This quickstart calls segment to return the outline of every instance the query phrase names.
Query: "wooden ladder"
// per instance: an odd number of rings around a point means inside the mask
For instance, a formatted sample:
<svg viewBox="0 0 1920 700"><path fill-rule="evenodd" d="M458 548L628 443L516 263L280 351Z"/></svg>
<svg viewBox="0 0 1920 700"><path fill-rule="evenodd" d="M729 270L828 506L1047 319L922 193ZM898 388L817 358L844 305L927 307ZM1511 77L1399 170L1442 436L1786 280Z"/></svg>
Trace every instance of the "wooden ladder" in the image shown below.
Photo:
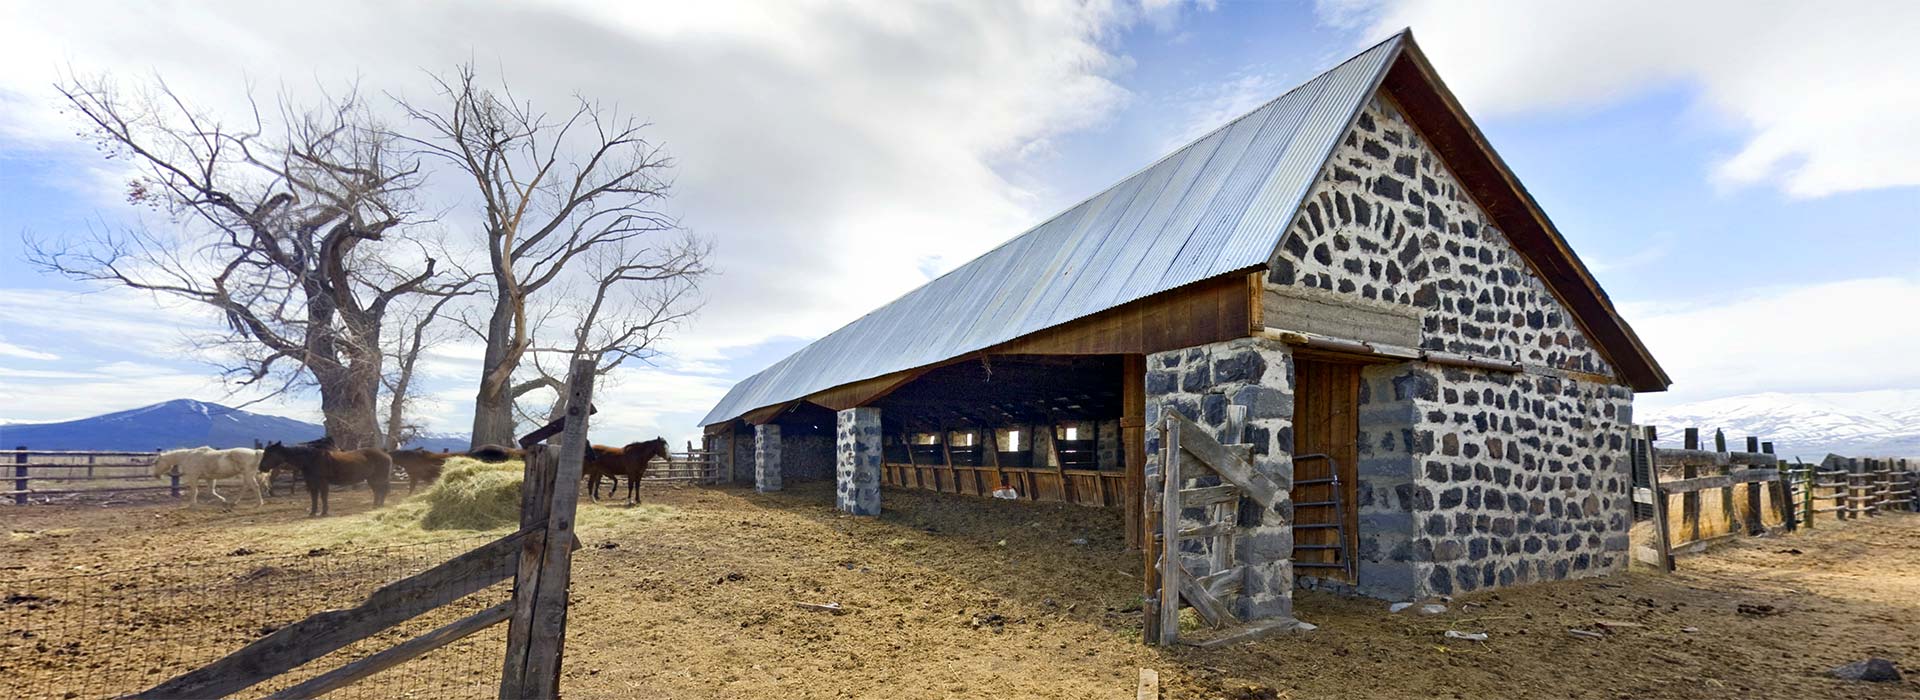
<svg viewBox="0 0 1920 700"><path fill-rule="evenodd" d="M1328 500L1314 501L1294 501L1295 521L1292 527L1296 533L1293 562L1294 568L1340 569L1350 581L1354 578L1352 558L1347 546L1348 539L1345 524L1345 505L1338 460L1323 452L1294 456L1296 466L1303 461L1323 460L1328 464L1328 477L1295 481L1293 485L1296 489L1303 486L1328 485L1331 494ZM1334 544L1299 544L1296 536L1302 531L1319 531L1333 530ZM1305 522L1309 519L1299 517L1299 511L1307 508L1331 508L1333 513L1332 522ZM1302 553L1334 552L1334 562L1313 561L1313 557L1303 557Z"/></svg>

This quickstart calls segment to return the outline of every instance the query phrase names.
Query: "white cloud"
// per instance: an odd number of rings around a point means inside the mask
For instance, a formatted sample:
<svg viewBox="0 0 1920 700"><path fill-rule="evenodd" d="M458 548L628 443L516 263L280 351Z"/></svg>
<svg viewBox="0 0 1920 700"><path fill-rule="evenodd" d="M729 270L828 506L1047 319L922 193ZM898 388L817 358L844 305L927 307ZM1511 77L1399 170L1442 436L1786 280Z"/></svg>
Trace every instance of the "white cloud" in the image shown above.
<svg viewBox="0 0 1920 700"><path fill-rule="evenodd" d="M1275 99L1291 87L1272 74L1248 68L1241 70L1222 81L1195 85L1173 96L1184 115L1177 131L1161 144L1160 151L1169 152L1184 146Z"/></svg>
<svg viewBox="0 0 1920 700"><path fill-rule="evenodd" d="M1686 304L1627 304L1621 309L1676 383L1668 393L1643 395L1642 401L1655 408L1714 398L1768 392L1853 392L1883 389L1920 389L1920 365L1911 361L1916 342L1920 342L1920 316L1908 312L1920 306L1920 278L1870 278L1814 284L1756 289L1733 297Z"/></svg>
<svg viewBox="0 0 1920 700"><path fill-rule="evenodd" d="M62 70L111 73L128 85L157 73L210 112L240 115L248 82L260 93L300 96L356 79L365 94L428 95L422 70L445 71L470 58L486 73L502 72L520 98L557 110L575 93L612 103L655 124L648 133L678 161L671 211L695 232L714 238L716 269L701 316L668 345L685 359L714 363L777 337L817 337L1010 237L1059 204L1038 201L1008 181L1055 136L1099 123L1130 97L1112 78L1130 64L1111 47L1117 29L1142 21L1170 27L1182 3L880 3L859 7L823 2L594 3L554 0L537 4L335 3L325 12L270 3L212 3L150 7L98 2L0 4L0 125L0 144L49 150L82 166L99 162L72 138L76 126L48 87ZM459 372L458 357L436 356L426 369L438 378ZM450 229L470 213L465 199L450 202ZM77 180L74 185L108 189L108 177ZM440 195L467 197L451 178ZM704 373L717 364L686 367Z"/></svg>
<svg viewBox="0 0 1920 700"><path fill-rule="evenodd" d="M0 289L0 322L21 337L35 340L30 345L47 354L65 353L80 346L118 350L151 357L174 357L190 344L191 336L211 329L215 317L205 308L176 300L117 288L84 294L48 289Z"/></svg>
<svg viewBox="0 0 1920 700"><path fill-rule="evenodd" d="M1794 196L1813 197L1854 190L1920 185L1920 142L1911 138L1912 115L1920 112L1919 53L1911 50L1913 37L1920 32L1920 4L1903 0L1835 4L1786 2L1626 0L1600 3L1475 0L1321 0L1321 19L1338 25L1363 27L1366 42L1410 26L1444 79L1471 113L1488 114L1600 105L1675 84L1697 90L1701 107L1728 120L1747 135L1745 145L1715 166L1714 178L1728 185L1769 184Z"/></svg>
<svg viewBox="0 0 1920 700"><path fill-rule="evenodd" d="M51 361L60 359L60 355L41 351L0 340L0 357L7 357L30 360Z"/></svg>
<svg viewBox="0 0 1920 700"><path fill-rule="evenodd" d="M130 362L116 362L73 371L28 371L0 368L0 405L6 405L5 421L31 423L64 421L133 408L179 398L188 398L236 406L258 396L251 392L234 395L216 378L205 374ZM291 417L303 420L317 420L317 413L308 402L277 399L248 406L247 410Z"/></svg>

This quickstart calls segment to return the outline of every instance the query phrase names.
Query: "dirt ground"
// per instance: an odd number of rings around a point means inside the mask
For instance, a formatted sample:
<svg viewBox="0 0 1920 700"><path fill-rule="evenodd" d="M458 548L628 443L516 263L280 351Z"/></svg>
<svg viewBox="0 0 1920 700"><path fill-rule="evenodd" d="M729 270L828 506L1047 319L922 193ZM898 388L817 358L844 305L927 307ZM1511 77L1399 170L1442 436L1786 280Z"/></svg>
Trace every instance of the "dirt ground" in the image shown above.
<svg viewBox="0 0 1920 700"><path fill-rule="evenodd" d="M1300 593L1295 613L1320 629L1219 650L1146 648L1138 643L1139 556L1125 552L1116 512L889 490L881 518L856 518L834 512L827 484L803 484L771 496L734 488L648 487L648 510L583 504L563 688L569 698L1131 698L1139 668L1159 670L1167 698L1585 698L1920 697L1920 516L1893 515L1781 537L1751 539L1681 560L1678 575L1636 573L1460 597L1442 615L1389 614L1385 602ZM303 497L280 496L261 507L185 509L173 503L0 507L0 595L0 696L103 696L142 688L321 608L350 606L374 587L485 541L485 533L395 533L368 526L368 495L336 493L334 519L306 520ZM503 630L498 627L340 693L348 697L491 697ZM1909 675L1901 684L1846 683L1822 675L1833 666L1875 655L1893 659ZM502 598L502 585L437 618L427 616L388 636L386 644ZM1604 630L1596 621L1624 622L1598 640L1575 637L1567 629ZM1489 634L1485 643L1446 640L1448 629ZM839 603L842 615L805 609L795 603Z"/></svg>

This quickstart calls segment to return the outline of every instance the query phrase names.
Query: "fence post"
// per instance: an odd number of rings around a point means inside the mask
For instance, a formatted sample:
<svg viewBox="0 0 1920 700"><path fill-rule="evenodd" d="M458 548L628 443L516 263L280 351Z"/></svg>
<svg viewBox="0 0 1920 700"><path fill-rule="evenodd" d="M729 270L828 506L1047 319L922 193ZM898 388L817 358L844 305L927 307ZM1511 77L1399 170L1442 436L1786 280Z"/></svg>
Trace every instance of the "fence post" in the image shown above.
<svg viewBox="0 0 1920 700"><path fill-rule="evenodd" d="M181 497L181 478L178 468L170 471L170 496L177 499ZM156 447L155 454L156 460L159 454L165 451Z"/></svg>
<svg viewBox="0 0 1920 700"><path fill-rule="evenodd" d="M1745 491L1748 513L1746 521L1749 536L1762 534L1765 530L1761 492L1769 489L1774 482L1748 482L1745 487ZM1760 452L1760 446L1758 438L1753 436L1746 436L1745 441L1746 452L1751 454Z"/></svg>
<svg viewBox="0 0 1920 700"><path fill-rule="evenodd" d="M1701 540L1700 521L1702 505L1700 492L1692 491L1683 495L1683 520L1690 528L1688 542ZM1683 448L1689 450L1696 450L1700 448L1699 432L1697 428L1690 427L1683 430ZM1688 459L1682 463L1682 478L1691 479L1699 476L1698 466Z"/></svg>
<svg viewBox="0 0 1920 700"><path fill-rule="evenodd" d="M15 489L14 501L16 505L26 505L28 501L27 491L29 487L27 457L27 446L21 445L16 447L17 452L15 456Z"/></svg>
<svg viewBox="0 0 1920 700"><path fill-rule="evenodd" d="M1655 532L1655 545L1657 552L1658 564L1663 571L1672 572L1675 568L1671 552L1671 536L1669 532L1667 497L1660 485L1659 465L1656 457L1655 446L1658 438L1655 426L1644 426L1641 442L1645 452L1648 477L1648 487L1652 495Z"/></svg>
<svg viewBox="0 0 1920 700"><path fill-rule="evenodd" d="M1776 505L1779 509L1786 531L1796 531L1798 526L1794 498L1792 473L1784 462L1778 460L1773 441L1761 442L1761 453L1776 456L1775 466L1780 476L1776 493Z"/></svg>
<svg viewBox="0 0 1920 700"><path fill-rule="evenodd" d="M538 476L552 484L544 489L542 484L523 485L523 492L544 491L549 501L543 523L529 523L528 502L523 499L523 525L540 525L540 531L528 537L516 574L512 614L509 620L508 644L499 695L504 700L527 698L542 700L558 698L560 673L565 641L572 544L582 466L586 449L592 390L598 364L598 357L575 357L568 378L568 399L559 448L542 450L541 460L552 465ZM526 472L533 476L536 471L531 465Z"/></svg>

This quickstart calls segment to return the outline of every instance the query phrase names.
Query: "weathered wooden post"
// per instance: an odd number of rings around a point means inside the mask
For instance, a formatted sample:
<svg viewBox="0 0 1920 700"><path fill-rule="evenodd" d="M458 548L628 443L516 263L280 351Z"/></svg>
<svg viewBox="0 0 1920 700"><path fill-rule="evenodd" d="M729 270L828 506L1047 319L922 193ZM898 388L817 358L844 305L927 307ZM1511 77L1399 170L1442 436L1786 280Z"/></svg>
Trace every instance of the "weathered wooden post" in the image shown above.
<svg viewBox="0 0 1920 700"><path fill-rule="evenodd" d="M26 505L28 501L28 487L27 446L21 445L16 447L14 474L15 472L14 501L16 505Z"/></svg>
<svg viewBox="0 0 1920 700"><path fill-rule="evenodd" d="M1655 426L1644 426L1642 442L1645 452L1648 475L1648 487L1652 495L1653 519L1655 530L1655 544L1658 563L1662 570L1669 572L1674 571L1674 563L1671 552L1667 503L1667 497L1660 484L1659 464L1656 454L1657 432Z"/></svg>
<svg viewBox="0 0 1920 700"><path fill-rule="evenodd" d="M1688 541L1697 541L1701 539L1700 526L1701 496L1697 491L1691 491L1683 495L1683 520L1690 528ZM1696 427L1684 428L1683 439L1683 448L1689 450L1696 450L1700 448L1699 432ZM1691 479L1699 476L1698 467L1690 459L1682 463L1682 479Z"/></svg>
<svg viewBox="0 0 1920 700"><path fill-rule="evenodd" d="M531 501L541 493L547 494L544 527L526 538L516 574L512 613L509 619L508 646L499 694L502 700L557 698L567 619L567 600L577 500L585 451L592 390L598 364L597 358L579 357L571 363L564 427L556 461L550 448L529 454L528 477L540 479L524 484L523 505L534 506L523 510L523 527L542 510Z"/></svg>
<svg viewBox="0 0 1920 700"><path fill-rule="evenodd" d="M1765 531L1761 494L1762 490L1770 489L1775 482L1748 482L1744 487L1748 511L1746 521L1749 536L1761 534ZM1759 438L1748 435L1745 439L1746 453L1755 454L1760 452ZM1773 501L1777 503L1777 497Z"/></svg>
<svg viewBox="0 0 1920 700"><path fill-rule="evenodd" d="M1793 488L1793 473L1784 462L1778 460L1773 441L1761 442L1761 453L1776 456L1775 466L1781 476L1774 491L1776 506L1779 510L1784 524L1788 531L1797 531L1798 525Z"/></svg>
<svg viewBox="0 0 1920 700"><path fill-rule="evenodd" d="M177 499L181 497L181 476L177 468L170 471L170 496ZM164 450L157 447L154 451L156 460Z"/></svg>

